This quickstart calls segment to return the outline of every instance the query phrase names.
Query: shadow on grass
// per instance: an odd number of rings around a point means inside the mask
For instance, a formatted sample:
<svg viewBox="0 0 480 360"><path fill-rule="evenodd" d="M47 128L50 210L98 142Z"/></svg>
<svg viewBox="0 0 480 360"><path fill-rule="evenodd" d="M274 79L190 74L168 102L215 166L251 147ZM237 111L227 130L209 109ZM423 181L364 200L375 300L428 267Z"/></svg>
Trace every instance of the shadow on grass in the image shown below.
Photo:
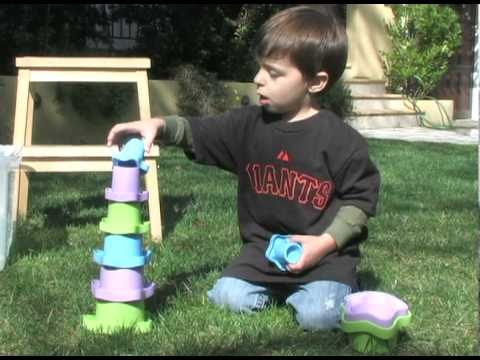
<svg viewBox="0 0 480 360"><path fill-rule="evenodd" d="M371 271L359 271L358 273L359 291L375 291L379 286L381 282L379 278L376 275L376 274Z"/></svg>
<svg viewBox="0 0 480 360"><path fill-rule="evenodd" d="M187 207L194 202L194 196L191 194L187 196L168 196L170 195L161 196L160 202L161 202L162 225L163 227L163 236L168 236L174 229L177 223L181 221L186 212Z"/></svg>
<svg viewBox="0 0 480 360"><path fill-rule="evenodd" d="M219 356L277 356L281 353L281 356L318 355L350 355L352 352L349 347L349 339L347 335L339 330L319 331L310 331L294 330L289 333L281 332L277 335L271 336L268 338L258 338L246 337L232 344L216 347L196 349L195 354ZM190 355L192 351L187 352L179 352L176 356Z"/></svg>
<svg viewBox="0 0 480 360"><path fill-rule="evenodd" d="M94 196L83 197L79 200L72 200L57 206L47 207L43 209L43 212L46 216L46 220L45 225L54 227L79 226L95 223L99 223L102 217L106 215L108 203L102 195ZM84 213L86 208L89 213Z"/></svg>
<svg viewBox="0 0 480 360"><path fill-rule="evenodd" d="M10 253L10 258L20 257L33 252L49 250L66 246L68 239L67 227L80 227L93 224L98 225L103 217L107 216L108 210L108 202L102 195L94 196L82 197L81 199L68 201L54 206L47 206L37 210L35 213L31 213L25 218L19 220L16 226L15 236ZM173 231L177 223L181 220L185 213L185 210L193 200L193 196L166 196L162 198L162 207L164 234L166 235ZM142 210L144 218L148 218L148 205L145 203Z"/></svg>
<svg viewBox="0 0 480 360"><path fill-rule="evenodd" d="M62 247L67 244L67 238L68 234L65 228L59 227L45 229L40 227L38 227L27 220L20 220L17 224L15 234L10 251L9 258L9 264L12 264L17 259L31 253Z"/></svg>
<svg viewBox="0 0 480 360"><path fill-rule="evenodd" d="M361 353L354 350L352 338L344 332L338 329L324 331L294 331L288 334L283 333L268 340L258 340L256 344L254 339L248 338L232 346L218 349L213 349L210 354L219 355L245 355L270 356L274 353L285 352L286 349L296 355L319 356L333 355L338 356L346 355L363 356L374 356L379 354ZM407 346L411 346L412 339L406 332L400 332L397 345L392 347L389 353L384 354L385 356L392 355L412 355L412 352L403 350ZM413 354L418 355L429 355L428 351L420 349ZM206 350L204 354L209 354ZM303 348L304 354L301 354Z"/></svg>
<svg viewBox="0 0 480 360"><path fill-rule="evenodd" d="M70 201L58 206L50 206L40 209L33 213L28 214L26 218L19 219L16 225L15 235L12 245L10 256L13 258L22 256L32 252L55 249L65 246L68 240L68 235L67 226L81 227L90 224L98 224L101 218L105 213L105 200L100 196L86 197L78 201ZM79 214L79 209L91 209L87 212L83 211Z"/></svg>
<svg viewBox="0 0 480 360"><path fill-rule="evenodd" d="M166 280L159 286L157 288L153 296L147 300L145 304L148 312L155 313L164 311L168 305L168 301L172 296L176 296L181 289L181 285L188 282L189 279L193 277L197 278L202 277L213 271L218 270L219 266L223 268L226 264L218 264L214 265L207 265L193 270L189 272L185 272L177 274L171 278Z"/></svg>

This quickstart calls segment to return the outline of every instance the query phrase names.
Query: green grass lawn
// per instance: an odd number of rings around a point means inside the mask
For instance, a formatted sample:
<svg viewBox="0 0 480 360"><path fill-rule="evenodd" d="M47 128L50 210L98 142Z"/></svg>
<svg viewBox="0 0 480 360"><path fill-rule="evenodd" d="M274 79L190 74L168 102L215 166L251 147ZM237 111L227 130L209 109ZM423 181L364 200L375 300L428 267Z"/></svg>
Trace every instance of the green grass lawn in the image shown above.
<svg viewBox="0 0 480 360"><path fill-rule="evenodd" d="M206 294L229 261L238 253L240 246L236 216L236 182L233 176L220 170L195 164L187 160L181 151L171 148L162 150L159 177L164 219L164 241L160 246L147 241L147 246L155 252L152 262L145 268L145 277L159 285L155 295L145 302L154 324L153 331L143 336L126 331L113 335L96 335L81 328L81 316L95 313L95 300L90 291L90 282L99 276L99 266L93 262L92 251L103 247L103 235L98 228L98 223L107 212L107 202L103 196L105 187L110 186L111 174L32 174L31 181L29 217L17 227L16 241L6 269L0 273L0 354L49 355L179 355L183 354L314 355L355 355L347 336L340 331L304 332L297 326L292 309L279 305L252 315L235 314L209 304ZM390 292L410 304L413 320L393 354L422 355L477 354L478 317L477 247L478 229L477 184L477 148L473 146L369 140L371 155L382 173L382 187L377 217L370 220L368 241L362 245L363 261L359 270L364 289Z"/></svg>

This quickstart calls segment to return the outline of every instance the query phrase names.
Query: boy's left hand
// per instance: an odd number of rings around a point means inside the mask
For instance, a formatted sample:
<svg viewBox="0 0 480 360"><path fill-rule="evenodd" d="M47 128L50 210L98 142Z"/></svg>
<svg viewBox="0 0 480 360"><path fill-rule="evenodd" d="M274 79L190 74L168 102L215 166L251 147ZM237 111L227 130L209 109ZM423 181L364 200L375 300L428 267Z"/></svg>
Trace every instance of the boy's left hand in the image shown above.
<svg viewBox="0 0 480 360"><path fill-rule="evenodd" d="M331 235L325 233L319 236L307 235L291 235L289 240L302 244L303 248L303 254L298 262L294 264L288 264L286 269L295 274L300 273L314 266L326 255L336 250L336 243L334 239Z"/></svg>

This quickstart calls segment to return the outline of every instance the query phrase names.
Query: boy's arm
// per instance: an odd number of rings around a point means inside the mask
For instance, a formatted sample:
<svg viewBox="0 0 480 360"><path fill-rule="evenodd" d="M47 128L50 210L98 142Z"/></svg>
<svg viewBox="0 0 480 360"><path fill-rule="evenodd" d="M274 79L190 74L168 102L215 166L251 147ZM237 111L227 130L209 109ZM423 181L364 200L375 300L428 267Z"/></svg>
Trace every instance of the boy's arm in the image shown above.
<svg viewBox="0 0 480 360"><path fill-rule="evenodd" d="M349 241L351 239L361 234L363 228L367 225L368 217L361 209L352 205L341 206L340 208L331 224L324 232L331 235L336 242L336 246L338 250L342 249Z"/></svg>
<svg viewBox="0 0 480 360"><path fill-rule="evenodd" d="M291 240L300 243L304 246L304 254L298 263L287 265L288 270L293 273L300 273L315 265L324 257L330 253L342 249L353 238L359 235L366 224L368 219L367 215L360 209L354 206L347 205L340 208L331 224L323 234L317 236L311 235L293 235Z"/></svg>
<svg viewBox="0 0 480 360"><path fill-rule="evenodd" d="M380 175L375 165L371 160L368 153L368 146L364 138L358 138L359 140L351 154L334 176L338 197L341 203L340 207L334 219L325 232L335 238L338 250L345 246L351 238L360 235L367 223L369 217L375 216L380 184Z"/></svg>
<svg viewBox="0 0 480 360"><path fill-rule="evenodd" d="M185 151L191 154L194 154L192 132L190 125L187 119L180 116L174 115L162 117L165 121L165 126L161 135L162 142L168 145L174 145L182 147Z"/></svg>
<svg viewBox="0 0 480 360"><path fill-rule="evenodd" d="M375 215L380 183L380 174L369 158L367 147L365 146L355 151L336 173L335 180L338 197L342 204L333 221L323 234L317 236L293 235L292 240L304 244L304 254L298 263L289 265L289 270L294 273L300 273L313 266L329 253L344 248L350 239L361 232L368 218Z"/></svg>
<svg viewBox="0 0 480 360"><path fill-rule="evenodd" d="M170 116L164 117L166 123L165 130L161 138L165 140L166 144L175 145L183 148L187 157L191 160L204 165L212 165L233 173L237 173L238 159L242 151L241 142L243 137L238 135L244 133L249 119L256 115L257 108L251 107L242 107L233 109L224 113L206 116L194 117Z"/></svg>

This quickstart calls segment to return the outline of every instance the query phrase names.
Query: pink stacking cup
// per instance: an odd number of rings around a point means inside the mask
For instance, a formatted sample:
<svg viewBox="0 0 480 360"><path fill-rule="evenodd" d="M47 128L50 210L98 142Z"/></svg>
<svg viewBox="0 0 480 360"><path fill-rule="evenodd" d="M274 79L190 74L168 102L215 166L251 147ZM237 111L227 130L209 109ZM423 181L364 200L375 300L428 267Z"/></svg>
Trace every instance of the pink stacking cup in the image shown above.
<svg viewBox="0 0 480 360"><path fill-rule="evenodd" d="M92 292L95 298L108 301L121 302L139 301L150 297L153 295L156 285L152 282L147 282L144 280L143 267L128 269L105 267L101 267L100 276L100 280L93 280L91 286Z"/></svg>
<svg viewBox="0 0 480 360"><path fill-rule="evenodd" d="M112 187L105 190L105 198L112 201L123 202L146 201L148 198L148 191L141 191L140 186L140 169L137 167L133 167L113 166L112 175Z"/></svg>

